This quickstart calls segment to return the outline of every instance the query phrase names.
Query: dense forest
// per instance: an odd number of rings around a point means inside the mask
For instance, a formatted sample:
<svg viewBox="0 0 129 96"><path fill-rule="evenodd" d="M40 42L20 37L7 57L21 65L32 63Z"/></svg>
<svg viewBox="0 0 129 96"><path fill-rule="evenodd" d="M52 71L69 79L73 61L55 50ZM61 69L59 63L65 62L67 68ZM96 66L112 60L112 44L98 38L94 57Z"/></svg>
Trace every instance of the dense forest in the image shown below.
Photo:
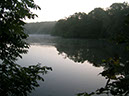
<svg viewBox="0 0 129 96"><path fill-rule="evenodd" d="M122 37L125 37L129 35L128 33L129 29L128 24L127 25L129 18L129 4L124 2L125 3L115 3L113 4L109 7L105 9L101 8L96 8L87 14L83 12L79 12L72 15L64 19L61 19L56 22L42 22L32 23L28 23L24 26L25 28L25 32L29 34L50 34L55 36L59 36L67 38L89 38L93 39L104 38L117 38L120 36L125 35ZM119 39L120 41L120 38Z"/></svg>
<svg viewBox="0 0 129 96"><path fill-rule="evenodd" d="M35 23L28 23L24 26L25 28L25 32L29 34L50 34L52 30L55 25L56 22L39 22Z"/></svg>
<svg viewBox="0 0 129 96"><path fill-rule="evenodd" d="M120 37L117 35L127 35L129 30L129 29L126 23L128 19L127 20L129 12L129 7L128 3L124 3L126 2L122 3L115 3L113 4L105 10L101 8L96 8L87 14L82 12L76 13L64 19L60 19L56 24L53 30L52 35L54 35L69 38L103 38L111 38Z"/></svg>

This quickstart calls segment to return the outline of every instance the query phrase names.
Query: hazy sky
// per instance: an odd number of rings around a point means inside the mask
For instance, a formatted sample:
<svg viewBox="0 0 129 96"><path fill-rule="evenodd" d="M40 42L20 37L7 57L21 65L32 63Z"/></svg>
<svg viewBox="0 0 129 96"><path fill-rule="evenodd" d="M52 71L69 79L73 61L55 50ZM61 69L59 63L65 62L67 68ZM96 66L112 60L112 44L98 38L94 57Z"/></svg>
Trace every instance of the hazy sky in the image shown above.
<svg viewBox="0 0 129 96"><path fill-rule="evenodd" d="M34 11L36 10L32 11L38 15L38 18L36 18L33 20L26 20L26 22L35 22L50 21L56 21L63 18L68 17L70 15L74 14L76 12L83 12L87 13L94 9L94 8L98 7L105 8L109 7L112 3L117 2L117 3L121 2L123 3L124 1L126 2L129 0L38 0L34 0L36 4L40 6L41 8L41 10L38 10Z"/></svg>

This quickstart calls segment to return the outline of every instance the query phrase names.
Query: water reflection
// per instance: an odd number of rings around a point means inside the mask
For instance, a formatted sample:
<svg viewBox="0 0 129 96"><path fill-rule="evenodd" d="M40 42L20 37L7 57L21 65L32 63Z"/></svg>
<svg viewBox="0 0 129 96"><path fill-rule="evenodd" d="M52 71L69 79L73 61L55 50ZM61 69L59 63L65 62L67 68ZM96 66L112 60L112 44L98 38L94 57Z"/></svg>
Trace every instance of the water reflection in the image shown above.
<svg viewBox="0 0 129 96"><path fill-rule="evenodd" d="M93 96L91 95L95 96L93 95L100 96L102 94L106 94L103 96L107 95L105 96L128 96L129 94L129 64L128 60L124 63L125 64L121 63L121 59L123 59L118 57L119 56L115 56L115 57L107 59L108 60L103 61L105 65L104 68L104 72L103 70L100 74L107 79L107 81L106 85L100 88L95 91L90 93L88 91L88 93L86 92L77 94L77 96Z"/></svg>
<svg viewBox="0 0 129 96"><path fill-rule="evenodd" d="M70 40L66 40L62 39L64 40L57 41L55 46L59 52L59 54L65 55L65 57L67 57L74 61L75 62L79 62L83 63L84 61L88 60L89 62L94 64L94 66L102 66L101 63L102 65L102 60L105 59L109 58L110 57L114 57L112 56L118 55L120 57L124 57L126 59L128 58L125 53L127 53L127 51L120 51L124 49L123 45L119 46L116 45L112 43L107 42L109 41L101 40L75 40L77 39Z"/></svg>
<svg viewBox="0 0 129 96"><path fill-rule="evenodd" d="M42 75L46 74L50 69L52 72L52 68L50 67L45 66L41 66L41 64L37 64L28 66L26 67L21 65L17 63L16 62L18 58L22 58L21 54L26 53L27 53L26 47L27 48L28 48L27 44L26 44L22 46L22 44L20 45L15 46L15 44L5 43L4 47L3 48L1 44L1 48L2 47L0 51L1 52L0 55L1 56L0 59L0 96L28 96L28 94L32 92L35 88L40 86L38 82L39 80L44 81L43 76L42 78L41 73Z"/></svg>
<svg viewBox="0 0 129 96"><path fill-rule="evenodd" d="M55 41L62 39L59 37L47 35L38 35L34 34L36 35L29 35L29 38L27 40L28 43L32 45L41 45L39 46L44 45L52 46L55 45L56 42Z"/></svg>
<svg viewBox="0 0 129 96"><path fill-rule="evenodd" d="M102 40L95 40L72 39L64 39L56 37L52 37L48 35L48 38L40 36L39 36L35 38L34 36L30 36L29 42L33 45L38 45L43 46L41 45L54 46L57 50L59 55L60 55L67 59L68 58L73 61L76 62L86 64L83 62L87 61L89 62L94 66L98 67L102 67L105 69L101 72L99 72L100 74L101 75L107 79L107 83L106 83L105 87L100 88L93 93L81 93L77 96L87 96L101 94L107 94L110 96L110 95L125 96L129 93L128 91L129 87L129 70L128 57L128 52L127 50L123 50L125 49L124 44L119 46L118 46L113 43L109 43L108 41ZM87 79L90 77L86 77ZM84 73L86 74L88 73ZM85 75L87 76L89 75ZM69 65L70 67L70 64Z"/></svg>
<svg viewBox="0 0 129 96"><path fill-rule="evenodd" d="M103 66L104 70L104 71L99 74L106 78L107 79L107 83L106 83L105 87L99 88L101 89L96 90L96 92L88 94L86 92L85 94L83 93L82 95L85 96L105 94L107 94L107 96L114 95L127 96L129 93L129 52L126 48L124 44L120 45L119 46L113 43L103 40L76 40L72 39L74 40L68 40L58 41L55 46L59 52L59 54L61 54L65 56L65 58L68 58L74 61L75 62L80 62L82 63L86 61L87 60L94 65L94 66L99 67ZM82 96L81 95L77 95L80 96Z"/></svg>
<svg viewBox="0 0 129 96"><path fill-rule="evenodd" d="M126 58L121 61L124 62L126 61L128 57L127 52L128 51L124 50L124 45L118 46L115 44L105 40L88 39L65 39L57 37L55 37L48 35L30 35L30 39L29 37L28 42L32 44L33 45L40 45L55 46L60 55L64 56L64 58L68 58L74 61L75 62L84 63L85 61L89 61L89 62L94 64L94 66L102 66L102 60L105 59L109 59L107 58L115 56L117 55L118 57L122 57ZM125 51L120 51L123 50Z"/></svg>

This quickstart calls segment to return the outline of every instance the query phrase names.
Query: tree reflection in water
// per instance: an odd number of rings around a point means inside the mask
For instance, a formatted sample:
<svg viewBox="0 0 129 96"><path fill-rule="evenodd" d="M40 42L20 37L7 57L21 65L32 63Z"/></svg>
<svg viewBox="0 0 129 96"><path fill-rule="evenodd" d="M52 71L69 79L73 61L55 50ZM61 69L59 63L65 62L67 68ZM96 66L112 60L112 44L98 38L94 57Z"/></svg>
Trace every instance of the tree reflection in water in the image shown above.
<svg viewBox="0 0 129 96"><path fill-rule="evenodd" d="M103 40L67 40L69 39L62 41L57 41L57 43L55 46L59 52L59 54L65 55L65 58L69 58L76 62L80 62L82 63L86 61L86 60L93 64L93 66L99 67L103 66L104 70L99 74L106 78L107 79L107 83L106 83L105 87L100 88L98 89L94 92L89 93L85 92L81 93L78 93L77 96L89 96L93 95L94 96L98 95L107 94L107 96L112 96L110 95L119 96L127 96L129 93L129 60L128 56L129 51L127 51L124 44L119 45L121 46L116 46L115 44L109 43Z"/></svg>
<svg viewBox="0 0 129 96"><path fill-rule="evenodd" d="M103 61L105 65L104 70L104 71L100 73L103 76L107 79L107 83L106 83L105 87L103 87L99 89L98 89L94 92L87 94L89 93L85 93L87 92L77 94L77 96L85 96L98 95L98 96L102 94L107 94L107 96L113 95L114 96L128 96L129 94L129 63L128 61L125 63L124 64L120 62L120 58L116 57L112 58L107 59L109 60L105 60Z"/></svg>

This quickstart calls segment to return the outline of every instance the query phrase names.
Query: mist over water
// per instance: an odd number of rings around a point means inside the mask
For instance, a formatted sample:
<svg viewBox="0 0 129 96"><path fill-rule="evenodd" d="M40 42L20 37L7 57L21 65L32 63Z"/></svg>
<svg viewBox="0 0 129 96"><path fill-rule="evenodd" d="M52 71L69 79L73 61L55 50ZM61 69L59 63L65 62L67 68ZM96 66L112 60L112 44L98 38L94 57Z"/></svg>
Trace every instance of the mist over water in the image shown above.
<svg viewBox="0 0 129 96"><path fill-rule="evenodd" d="M105 85L107 80L102 77L102 76L98 74L103 71L103 68L102 59L106 58L110 55L112 55L116 53L114 47L108 45L111 45L102 40L95 40L90 39L86 40L80 39L66 39L58 37L54 37L49 35L30 35L29 39L28 37L28 41L30 44L30 48L28 54L23 55L23 59L18 61L19 63L20 64L26 66L39 63L46 66L52 67L53 71L44 76L45 82L39 82L41 86L31 93L31 96L43 96L41 95L48 96L75 96L76 93L88 91L86 92L91 92Z"/></svg>

